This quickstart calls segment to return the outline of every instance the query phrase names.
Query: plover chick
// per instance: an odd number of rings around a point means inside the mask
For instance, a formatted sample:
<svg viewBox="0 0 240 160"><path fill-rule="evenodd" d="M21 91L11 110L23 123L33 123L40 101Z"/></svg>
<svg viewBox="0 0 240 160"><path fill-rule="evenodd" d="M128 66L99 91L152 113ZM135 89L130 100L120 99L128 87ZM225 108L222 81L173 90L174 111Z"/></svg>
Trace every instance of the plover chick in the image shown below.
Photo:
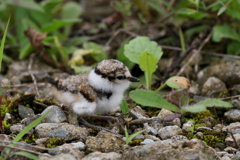
<svg viewBox="0 0 240 160"><path fill-rule="evenodd" d="M80 115L87 115L97 113L106 113L110 112L115 111L123 99L125 90L127 89L132 82L137 82L140 80L137 78L132 76L128 68L121 62L113 59L105 60L98 63L96 67L88 74L83 74L71 76L65 79L53 79L49 81L54 87L52 88L53 94L57 101L67 106L71 106L74 112Z"/></svg>

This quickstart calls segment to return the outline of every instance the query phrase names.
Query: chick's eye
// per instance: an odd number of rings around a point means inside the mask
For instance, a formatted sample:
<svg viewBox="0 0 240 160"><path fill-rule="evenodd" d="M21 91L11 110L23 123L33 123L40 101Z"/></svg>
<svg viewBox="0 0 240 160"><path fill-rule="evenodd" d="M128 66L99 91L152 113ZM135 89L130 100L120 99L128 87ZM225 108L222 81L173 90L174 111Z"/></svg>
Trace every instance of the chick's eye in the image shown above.
<svg viewBox="0 0 240 160"><path fill-rule="evenodd" d="M124 79L126 77L122 76L118 76L117 79L120 80Z"/></svg>

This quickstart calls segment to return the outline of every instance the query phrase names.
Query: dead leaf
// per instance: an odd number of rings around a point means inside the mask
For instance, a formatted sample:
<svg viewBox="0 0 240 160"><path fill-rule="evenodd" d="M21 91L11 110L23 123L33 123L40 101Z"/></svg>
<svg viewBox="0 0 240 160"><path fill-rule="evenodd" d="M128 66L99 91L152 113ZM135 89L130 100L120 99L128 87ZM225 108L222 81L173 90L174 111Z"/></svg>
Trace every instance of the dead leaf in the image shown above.
<svg viewBox="0 0 240 160"><path fill-rule="evenodd" d="M36 52L42 52L44 48L43 44L42 42L47 35L47 33L41 33L30 27L28 29L24 31L25 36L28 37L29 40L34 48Z"/></svg>

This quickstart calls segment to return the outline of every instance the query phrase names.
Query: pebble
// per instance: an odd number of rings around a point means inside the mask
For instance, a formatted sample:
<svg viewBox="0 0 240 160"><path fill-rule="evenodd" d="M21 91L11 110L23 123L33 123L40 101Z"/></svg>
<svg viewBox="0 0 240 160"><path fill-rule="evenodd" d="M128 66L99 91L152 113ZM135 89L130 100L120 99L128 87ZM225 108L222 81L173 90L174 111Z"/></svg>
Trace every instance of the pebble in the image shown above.
<svg viewBox="0 0 240 160"><path fill-rule="evenodd" d="M47 123L60 123L68 120L67 119L67 118L65 114L60 107L53 105L48 107L41 113L44 114L50 110L50 111L46 117L45 117L43 121Z"/></svg>

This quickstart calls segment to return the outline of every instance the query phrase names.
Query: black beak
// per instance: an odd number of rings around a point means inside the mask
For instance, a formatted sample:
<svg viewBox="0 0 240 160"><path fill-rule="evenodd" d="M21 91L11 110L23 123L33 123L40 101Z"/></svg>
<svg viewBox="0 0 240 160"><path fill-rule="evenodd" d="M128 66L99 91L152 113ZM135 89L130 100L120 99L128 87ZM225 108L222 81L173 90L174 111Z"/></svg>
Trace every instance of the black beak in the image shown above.
<svg viewBox="0 0 240 160"><path fill-rule="evenodd" d="M130 77L128 78L130 82L137 82L141 81L137 78L132 76L133 77Z"/></svg>

